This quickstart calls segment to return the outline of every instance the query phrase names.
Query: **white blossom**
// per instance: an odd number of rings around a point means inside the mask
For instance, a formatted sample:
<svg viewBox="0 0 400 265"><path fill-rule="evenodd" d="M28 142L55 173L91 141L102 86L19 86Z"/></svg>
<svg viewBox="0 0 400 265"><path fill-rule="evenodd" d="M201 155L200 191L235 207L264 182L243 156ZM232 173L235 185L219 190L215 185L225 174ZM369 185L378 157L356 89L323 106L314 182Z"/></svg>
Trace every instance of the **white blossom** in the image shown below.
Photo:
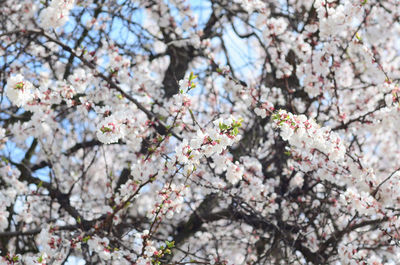
<svg viewBox="0 0 400 265"><path fill-rule="evenodd" d="M33 85L28 81L24 80L24 77L20 74L16 74L18 75L13 76L8 79L7 86L6 94L9 99L11 102L19 107L23 106L31 100L33 99L32 88L33 90Z"/></svg>

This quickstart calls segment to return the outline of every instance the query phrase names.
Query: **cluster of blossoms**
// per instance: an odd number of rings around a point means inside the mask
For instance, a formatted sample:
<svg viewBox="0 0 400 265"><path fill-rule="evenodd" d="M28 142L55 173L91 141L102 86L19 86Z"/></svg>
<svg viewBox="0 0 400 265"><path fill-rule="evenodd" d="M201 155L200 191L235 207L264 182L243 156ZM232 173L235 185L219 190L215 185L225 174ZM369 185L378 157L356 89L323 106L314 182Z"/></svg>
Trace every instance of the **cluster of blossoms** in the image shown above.
<svg viewBox="0 0 400 265"><path fill-rule="evenodd" d="M0 194L1 205L0 206L0 232L5 231L9 224L9 213L7 208L11 207L18 196L19 195L26 193L28 189L26 187L24 183L18 180L18 171L12 170L10 166L6 165L6 161L2 160L4 161L0 161L0 172L3 176L7 176L4 183L3 182L3 187ZM20 216L15 219L23 219L25 212L21 211Z"/></svg>
<svg viewBox="0 0 400 265"><path fill-rule="evenodd" d="M274 105L280 105L278 106L284 105L285 100L280 90L276 87L268 88L264 86L261 86L258 91L255 89L251 90L250 94L252 99L252 103L255 107L254 109L254 113L262 118L264 118L275 110Z"/></svg>
<svg viewBox="0 0 400 265"><path fill-rule="evenodd" d="M94 237L92 237L86 241L91 251L98 253L102 260L110 260L112 255L111 250L110 252L109 242L108 238L100 238L96 236Z"/></svg>
<svg viewBox="0 0 400 265"><path fill-rule="evenodd" d="M362 3L363 1L354 0L352 1L348 1L335 7L329 1L321 0L317 0L314 5L317 11L319 20L319 27L320 33L319 33L322 38L328 38L332 36L334 37L341 34L347 30L348 30L351 23L355 19L360 19L361 12Z"/></svg>
<svg viewBox="0 0 400 265"><path fill-rule="evenodd" d="M214 121L213 123L216 127L197 131L197 135L189 141L183 140L181 144L175 148L176 156L176 161L183 165L184 165L184 172L190 173L195 170L200 163L200 159L204 156L208 158L210 157L214 159L219 156L221 156L228 146L231 146L240 140L240 135L238 135L242 120L236 120L231 117L226 119L220 118ZM241 170L231 163L231 164L235 169L234 171L239 173L234 174L230 171L228 182L236 182L241 178L240 174ZM220 167L224 165L220 164L216 167Z"/></svg>
<svg viewBox="0 0 400 265"><path fill-rule="evenodd" d="M226 178L228 182L232 184L236 184L238 182L242 179L244 170L243 170L242 166L240 166L238 162L233 163L229 161L226 166L227 166Z"/></svg>
<svg viewBox="0 0 400 265"><path fill-rule="evenodd" d="M111 114L111 110L106 108L104 109L99 109L99 114L103 113L106 118L102 118L97 127L96 134L99 141L105 144L116 143L121 139L125 139L128 143L128 144L133 145L137 148L137 144L141 142L140 133L144 130L139 128L137 122L138 118L133 116L128 112L123 110L115 112Z"/></svg>
<svg viewBox="0 0 400 265"><path fill-rule="evenodd" d="M321 152L329 157L329 159L336 162L343 161L346 150L339 136L335 133L331 132L329 128L325 127L321 127L313 120L308 118L304 115L294 115L283 110L280 110L271 117L275 122L276 126L280 128L280 134L283 139L288 141L290 145L296 148L300 154L308 155L314 153L313 149Z"/></svg>
<svg viewBox="0 0 400 265"><path fill-rule="evenodd" d="M326 127L321 127L315 123L312 119L308 119L303 115L297 116L282 110L280 110L272 117L280 131L281 138L288 141L291 147L288 152L297 168L304 172L316 171L319 178L325 179L338 184L347 186L346 192L342 196L344 204L350 203L353 207L349 208L359 213L371 215L375 214L380 209L381 205L373 196L374 189L379 183L377 177L371 170L361 169L359 165L349 157L345 156L346 149L338 135ZM296 175L292 180L293 185L301 185L304 181L300 175ZM336 176L339 171L342 175L339 180Z"/></svg>
<svg viewBox="0 0 400 265"><path fill-rule="evenodd" d="M52 0L49 6L42 10L40 14L40 25L45 29L53 28L57 28L63 26L68 20L69 13L70 11L74 6L74 1L76 0Z"/></svg>
<svg viewBox="0 0 400 265"><path fill-rule="evenodd" d="M184 196L187 191L186 186L182 184L176 186L173 182L169 187L164 188L158 192L158 196L152 211L149 215L150 218L158 221L162 219L162 216L166 216L169 219L171 219L175 213L179 214L183 205Z"/></svg>
<svg viewBox="0 0 400 265"><path fill-rule="evenodd" d="M69 81L76 91L76 93L83 93L86 89L92 78L91 74L81 68L77 68L79 69L74 70L73 74L68 78Z"/></svg>
<svg viewBox="0 0 400 265"><path fill-rule="evenodd" d="M248 13L255 11L253 10L258 10L262 11L266 9L266 6L264 2L259 0L236 0L233 2L240 4Z"/></svg>

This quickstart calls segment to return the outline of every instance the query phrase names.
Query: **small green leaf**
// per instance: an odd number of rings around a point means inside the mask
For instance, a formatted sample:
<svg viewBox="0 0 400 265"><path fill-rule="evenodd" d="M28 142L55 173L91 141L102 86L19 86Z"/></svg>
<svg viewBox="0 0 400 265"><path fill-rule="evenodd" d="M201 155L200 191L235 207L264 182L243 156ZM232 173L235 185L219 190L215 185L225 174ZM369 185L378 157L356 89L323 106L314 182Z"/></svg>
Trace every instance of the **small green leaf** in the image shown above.
<svg viewBox="0 0 400 265"><path fill-rule="evenodd" d="M281 116L277 113L272 115L272 120L278 120L280 117Z"/></svg>
<svg viewBox="0 0 400 265"><path fill-rule="evenodd" d="M193 74L193 72L191 72L189 77L189 81L191 81L197 78L198 76Z"/></svg>
<svg viewBox="0 0 400 265"><path fill-rule="evenodd" d="M173 248L175 246L175 242L173 241L167 241L165 242L168 248Z"/></svg>
<svg viewBox="0 0 400 265"><path fill-rule="evenodd" d="M108 132L112 132L112 129L108 127L103 126L103 127L100 128L100 130L103 134Z"/></svg>
<svg viewBox="0 0 400 265"><path fill-rule="evenodd" d="M15 89L18 89L19 90L24 88L24 83L23 82L19 82L15 85Z"/></svg>
<svg viewBox="0 0 400 265"><path fill-rule="evenodd" d="M234 127L236 128L233 128L233 134L234 136L238 135L239 131L238 132L238 127Z"/></svg>

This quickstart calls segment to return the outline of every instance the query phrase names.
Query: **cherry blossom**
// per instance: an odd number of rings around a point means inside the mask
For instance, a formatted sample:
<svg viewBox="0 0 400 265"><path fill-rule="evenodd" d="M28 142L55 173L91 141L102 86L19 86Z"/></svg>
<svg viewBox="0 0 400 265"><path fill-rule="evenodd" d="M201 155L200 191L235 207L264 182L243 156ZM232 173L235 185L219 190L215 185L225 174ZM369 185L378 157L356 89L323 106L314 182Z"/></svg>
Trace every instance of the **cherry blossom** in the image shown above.
<svg viewBox="0 0 400 265"><path fill-rule="evenodd" d="M33 86L29 81L24 80L24 77L20 74L16 74L18 75L13 76L8 79L7 85L8 89L6 90L6 94L10 101L17 106L20 107L24 105L28 102L33 98L32 92Z"/></svg>
<svg viewBox="0 0 400 265"><path fill-rule="evenodd" d="M216 265L298 264L397 264L400 259L399 187L400 183L400 109L399 4L392 0L304 0L272 1L250 0L189 1L179 0L149 1L3 0L0 5L0 181L0 264L106 264L129 265L193 264Z"/></svg>

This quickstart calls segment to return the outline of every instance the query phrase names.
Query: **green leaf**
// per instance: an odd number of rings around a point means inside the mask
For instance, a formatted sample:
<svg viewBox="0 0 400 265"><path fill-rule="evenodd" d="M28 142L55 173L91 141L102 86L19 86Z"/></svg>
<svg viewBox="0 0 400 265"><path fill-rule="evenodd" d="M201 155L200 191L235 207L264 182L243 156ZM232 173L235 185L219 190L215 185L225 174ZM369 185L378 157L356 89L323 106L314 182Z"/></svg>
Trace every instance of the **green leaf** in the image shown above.
<svg viewBox="0 0 400 265"><path fill-rule="evenodd" d="M219 127L221 131L223 131L229 129L229 126L225 124L221 123L219 123Z"/></svg>
<svg viewBox="0 0 400 265"><path fill-rule="evenodd" d="M234 136L238 135L239 131L238 132L238 127L234 127L236 128L233 128L233 134Z"/></svg>
<svg viewBox="0 0 400 265"><path fill-rule="evenodd" d="M100 128L100 130L103 134L108 132L112 132L112 129L108 127L103 126L103 127Z"/></svg>
<svg viewBox="0 0 400 265"><path fill-rule="evenodd" d="M168 248L173 248L175 246L175 242L173 241L167 241L165 242Z"/></svg>
<svg viewBox="0 0 400 265"><path fill-rule="evenodd" d="M272 115L272 120L276 120L280 119L280 115L277 113Z"/></svg>
<svg viewBox="0 0 400 265"><path fill-rule="evenodd" d="M19 90L24 88L24 83L23 82L19 82L15 85L15 89L19 89Z"/></svg>

